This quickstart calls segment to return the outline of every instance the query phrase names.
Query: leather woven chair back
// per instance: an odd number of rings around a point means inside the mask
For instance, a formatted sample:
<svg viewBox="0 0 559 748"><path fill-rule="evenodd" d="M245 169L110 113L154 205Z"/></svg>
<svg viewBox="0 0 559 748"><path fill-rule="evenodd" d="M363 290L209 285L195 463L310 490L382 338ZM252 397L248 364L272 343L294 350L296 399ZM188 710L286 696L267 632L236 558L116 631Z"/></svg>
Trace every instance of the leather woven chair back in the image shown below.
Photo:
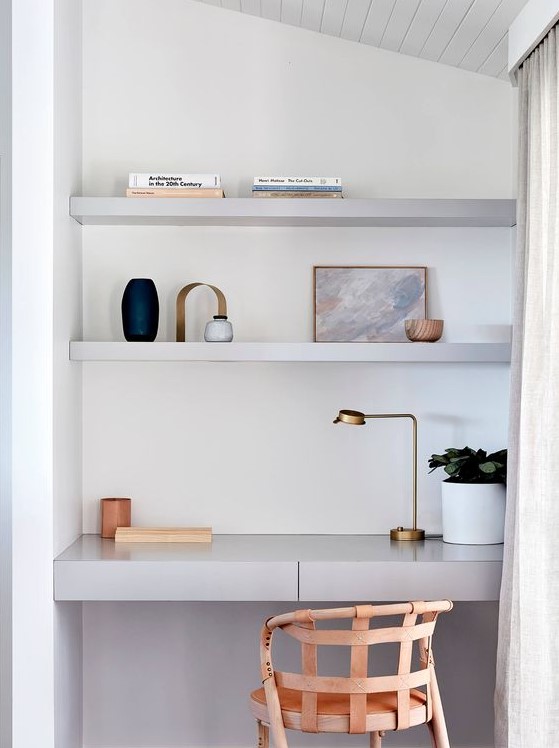
<svg viewBox="0 0 559 748"><path fill-rule="evenodd" d="M381 605L361 605L345 608L314 610L301 610L276 616L268 620L262 629L260 646L262 678L272 734L278 743L277 735L284 730L280 693L300 692L301 708L300 729L305 732L319 732L319 715L317 707L320 694L335 694L349 698L349 716L347 733L367 733L368 699L370 694L395 693L395 729L400 730L410 728L410 716L413 693L420 689L425 695L425 722L432 720L433 696L438 700L432 653L432 638L439 613L452 609L452 603L446 600L432 602L415 602ZM272 643L275 632L280 631L301 643L301 671L297 673L274 670L272 658ZM318 674L318 647L347 646L349 651L349 675L327 676ZM370 650L387 643L398 644L399 653L393 674L369 676ZM400 625L387 625L383 627L371 627L371 620L389 616L402 616ZM342 619L351 619L351 629L335 626ZM328 627L316 627L318 622L328 622ZM419 656L413 657L415 647Z"/></svg>

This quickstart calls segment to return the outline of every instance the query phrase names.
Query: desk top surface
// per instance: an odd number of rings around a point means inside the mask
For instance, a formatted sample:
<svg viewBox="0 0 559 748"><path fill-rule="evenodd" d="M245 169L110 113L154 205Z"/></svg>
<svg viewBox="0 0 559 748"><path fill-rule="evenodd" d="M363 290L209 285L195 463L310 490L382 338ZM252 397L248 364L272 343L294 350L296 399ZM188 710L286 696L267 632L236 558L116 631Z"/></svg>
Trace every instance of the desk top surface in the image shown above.
<svg viewBox="0 0 559 748"><path fill-rule="evenodd" d="M428 538L423 541L391 541L388 535L240 535L218 534L213 536L213 543L116 543L111 539L104 539L97 535L83 535L56 558L55 562L95 562L110 561L153 562L308 562L367 562L371 563L406 562L502 562L503 545L461 545L444 543L440 537Z"/></svg>

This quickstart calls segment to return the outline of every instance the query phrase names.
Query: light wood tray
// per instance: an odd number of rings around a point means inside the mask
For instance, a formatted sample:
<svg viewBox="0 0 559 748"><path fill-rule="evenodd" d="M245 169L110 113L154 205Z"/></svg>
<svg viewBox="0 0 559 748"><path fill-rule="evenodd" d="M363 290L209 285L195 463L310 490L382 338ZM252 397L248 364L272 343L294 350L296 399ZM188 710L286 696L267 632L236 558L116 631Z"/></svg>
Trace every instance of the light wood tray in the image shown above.
<svg viewBox="0 0 559 748"><path fill-rule="evenodd" d="M192 527L160 528L138 527L117 527L115 535L115 542L174 543L205 543L212 542L212 527Z"/></svg>

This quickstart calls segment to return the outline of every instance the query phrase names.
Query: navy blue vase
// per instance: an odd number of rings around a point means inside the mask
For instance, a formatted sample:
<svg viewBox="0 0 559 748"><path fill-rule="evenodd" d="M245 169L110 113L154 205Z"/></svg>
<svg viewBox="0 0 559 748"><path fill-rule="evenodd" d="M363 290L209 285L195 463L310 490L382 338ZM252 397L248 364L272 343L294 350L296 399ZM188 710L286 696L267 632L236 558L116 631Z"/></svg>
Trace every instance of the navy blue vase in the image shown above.
<svg viewBox="0 0 559 748"><path fill-rule="evenodd" d="M122 317L124 336L127 341L138 341L153 342L157 336L159 317L159 303L157 291L153 280L145 278L134 278L127 283L122 300Z"/></svg>

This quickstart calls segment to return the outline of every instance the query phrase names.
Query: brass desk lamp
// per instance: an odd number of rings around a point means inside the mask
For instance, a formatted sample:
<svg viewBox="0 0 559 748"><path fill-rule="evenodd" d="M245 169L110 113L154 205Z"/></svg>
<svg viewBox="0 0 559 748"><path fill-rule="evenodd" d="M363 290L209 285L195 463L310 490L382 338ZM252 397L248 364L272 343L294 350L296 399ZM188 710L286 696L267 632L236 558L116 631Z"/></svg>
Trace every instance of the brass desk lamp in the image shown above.
<svg viewBox="0 0 559 748"><path fill-rule="evenodd" d="M412 420L413 435L412 450L412 459L413 501L412 505L413 519L412 528L405 528L401 526L390 530L390 536L391 540L405 541L422 540L425 538L425 531L417 528L417 418L412 414L365 414L358 411L348 410L340 410L338 415L334 421L334 425L340 422L353 425L365 425L366 419L409 418Z"/></svg>

